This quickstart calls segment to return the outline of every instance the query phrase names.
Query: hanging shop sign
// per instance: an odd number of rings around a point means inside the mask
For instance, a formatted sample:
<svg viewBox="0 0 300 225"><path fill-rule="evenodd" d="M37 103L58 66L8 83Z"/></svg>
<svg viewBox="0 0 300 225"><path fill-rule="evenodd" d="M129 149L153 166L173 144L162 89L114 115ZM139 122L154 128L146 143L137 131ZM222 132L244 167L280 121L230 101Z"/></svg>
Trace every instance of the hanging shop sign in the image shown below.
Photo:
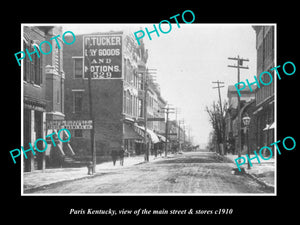
<svg viewBox="0 0 300 225"><path fill-rule="evenodd" d="M158 118L149 118L146 120L151 121L165 121L165 118L161 118L157 117Z"/></svg>
<svg viewBox="0 0 300 225"><path fill-rule="evenodd" d="M47 124L47 129L59 129L63 128L70 129L92 129L93 127L93 125L92 120L54 120L52 121L48 121Z"/></svg>
<svg viewBox="0 0 300 225"><path fill-rule="evenodd" d="M122 34L105 34L95 35L87 35L83 36L83 47L84 61L83 59L84 67L84 78L88 78L91 72L91 79L105 79L122 78Z"/></svg>

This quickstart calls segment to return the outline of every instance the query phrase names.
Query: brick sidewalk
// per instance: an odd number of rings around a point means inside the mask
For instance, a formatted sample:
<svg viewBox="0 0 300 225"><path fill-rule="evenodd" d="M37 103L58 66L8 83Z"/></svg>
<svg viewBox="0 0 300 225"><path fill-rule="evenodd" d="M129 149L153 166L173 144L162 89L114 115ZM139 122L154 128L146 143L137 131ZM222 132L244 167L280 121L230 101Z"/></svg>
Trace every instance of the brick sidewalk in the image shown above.
<svg viewBox="0 0 300 225"><path fill-rule="evenodd" d="M114 167L112 162L108 162L97 164L96 169L96 174L92 175L88 175L87 172L88 172L87 167L73 168L64 168L46 169L44 172L40 170L36 170L31 172L23 172L23 191L25 191L52 184L65 181L81 179L82 178L94 176L98 173L104 172L108 172L126 167L128 167L142 163L144 163L144 156L137 156L133 157L124 157L124 165L120 167L119 159ZM153 155L149 156L149 161L156 160L162 157L156 157L155 159Z"/></svg>

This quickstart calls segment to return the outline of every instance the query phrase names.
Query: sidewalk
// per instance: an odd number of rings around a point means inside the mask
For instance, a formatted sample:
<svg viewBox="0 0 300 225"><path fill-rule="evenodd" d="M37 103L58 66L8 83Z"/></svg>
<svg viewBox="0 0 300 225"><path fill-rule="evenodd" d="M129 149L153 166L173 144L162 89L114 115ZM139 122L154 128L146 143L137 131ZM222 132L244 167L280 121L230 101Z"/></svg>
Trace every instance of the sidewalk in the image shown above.
<svg viewBox="0 0 300 225"><path fill-rule="evenodd" d="M127 157L124 158L124 165L120 166L119 159L114 167L112 161L99 164L97 164L96 169L96 173L92 175L87 174L88 170L87 167L73 168L64 168L46 169L44 172L40 170L36 170L31 172L23 172L23 190L24 192L52 184L67 181L75 180L90 177L96 176L97 174L106 173L114 170L128 167L142 163L144 163L144 155L141 156ZM152 155L149 156L149 161L157 160L163 158L159 156L156 158Z"/></svg>
<svg viewBox="0 0 300 225"><path fill-rule="evenodd" d="M239 167L244 168L246 173L248 174L253 178L261 182L267 186L272 187L274 188L275 178L275 160L276 159L272 158L268 160L264 160L260 158L260 163L258 163L257 159L255 159L251 160L252 166L249 170L248 168L248 164L247 162ZM228 159L235 164L233 168L237 168L237 164L236 166L235 159L239 157L236 155L228 154L223 156ZM250 159L256 155L252 154L254 155L250 155ZM245 154L240 156L242 156L246 158Z"/></svg>

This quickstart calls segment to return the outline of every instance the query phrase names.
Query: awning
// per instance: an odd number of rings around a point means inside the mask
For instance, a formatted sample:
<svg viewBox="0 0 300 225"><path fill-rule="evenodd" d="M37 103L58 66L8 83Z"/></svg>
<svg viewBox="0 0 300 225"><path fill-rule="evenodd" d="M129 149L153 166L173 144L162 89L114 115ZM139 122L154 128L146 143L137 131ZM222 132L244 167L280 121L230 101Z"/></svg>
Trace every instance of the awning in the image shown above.
<svg viewBox="0 0 300 225"><path fill-rule="evenodd" d="M45 155L49 156L50 155L50 151L56 151L53 149L58 149L61 154L61 155L65 156L64 150L62 148L57 135L58 135L58 131L55 129L47 129L46 133L47 135L45 136L49 136L48 135L53 133L54 132L57 134L55 135L50 136L52 137L47 137L46 140L48 145L47 149L45 153ZM55 145L55 147L52 142L52 138L53 138ZM63 130L66 135L68 135L65 130ZM73 153L75 154L74 151Z"/></svg>
<svg viewBox="0 0 300 225"><path fill-rule="evenodd" d="M135 131L131 126L125 123L124 126L124 131L123 138L126 139L142 139L143 137L139 134L136 132Z"/></svg>
<svg viewBox="0 0 300 225"><path fill-rule="evenodd" d="M263 107L260 107L252 113L255 115L256 114L263 109Z"/></svg>
<svg viewBox="0 0 300 225"><path fill-rule="evenodd" d="M160 141L158 137L152 130L148 129L147 128L147 132L151 140L154 144L160 142ZM140 126L135 126L143 130L144 132L145 128L144 127Z"/></svg>
<svg viewBox="0 0 300 225"><path fill-rule="evenodd" d="M166 142L166 137L162 135L158 134L157 135L161 142Z"/></svg>
<svg viewBox="0 0 300 225"><path fill-rule="evenodd" d="M272 129L275 129L275 122L273 122L273 123L269 125L270 124L266 124L266 127L262 130L264 131Z"/></svg>
<svg viewBox="0 0 300 225"><path fill-rule="evenodd" d="M267 124L266 123L266 127L262 130L264 131L269 130L269 126L271 125Z"/></svg>
<svg viewBox="0 0 300 225"><path fill-rule="evenodd" d="M275 122L274 122L270 125L269 129L275 129Z"/></svg>
<svg viewBox="0 0 300 225"><path fill-rule="evenodd" d="M151 140L153 143L157 143L160 142L160 141L157 135L151 130L147 129L147 131L150 136Z"/></svg>

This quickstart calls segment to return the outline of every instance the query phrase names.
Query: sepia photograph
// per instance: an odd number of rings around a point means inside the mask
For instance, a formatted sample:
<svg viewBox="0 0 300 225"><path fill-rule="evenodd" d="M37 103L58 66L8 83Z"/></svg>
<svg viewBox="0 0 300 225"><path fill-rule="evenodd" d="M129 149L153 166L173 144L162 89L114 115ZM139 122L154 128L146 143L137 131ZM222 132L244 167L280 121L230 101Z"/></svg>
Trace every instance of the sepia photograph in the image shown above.
<svg viewBox="0 0 300 225"><path fill-rule="evenodd" d="M293 62L283 61L277 64L277 23L195 23L190 10L176 19L150 23L50 23L21 23L21 50L15 54L16 66L20 66L21 76L21 148L10 151L11 163L21 163L21 196L27 196L192 196L277 196L276 161L278 154L276 147L277 101L276 84L280 78L296 70ZM286 147L291 148L290 140L286 140Z"/></svg>

